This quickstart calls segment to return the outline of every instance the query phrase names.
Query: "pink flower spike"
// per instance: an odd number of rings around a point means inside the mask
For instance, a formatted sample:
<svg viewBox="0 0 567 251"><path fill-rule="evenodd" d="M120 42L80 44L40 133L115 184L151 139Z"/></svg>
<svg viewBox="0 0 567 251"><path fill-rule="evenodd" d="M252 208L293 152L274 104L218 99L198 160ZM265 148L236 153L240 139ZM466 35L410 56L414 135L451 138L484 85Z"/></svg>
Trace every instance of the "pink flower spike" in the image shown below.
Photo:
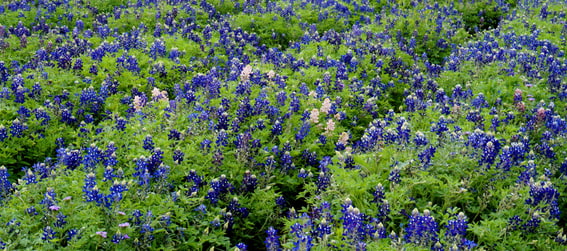
<svg viewBox="0 0 567 251"><path fill-rule="evenodd" d="M120 215L126 215L126 213L121 211L116 212Z"/></svg>
<svg viewBox="0 0 567 251"><path fill-rule="evenodd" d="M107 238L107 232L102 231L98 231L97 233L96 231L96 234L104 238Z"/></svg>
<svg viewBox="0 0 567 251"><path fill-rule="evenodd" d="M63 198L63 201L68 201L72 199L72 197L70 196L66 196L68 197Z"/></svg>
<svg viewBox="0 0 567 251"><path fill-rule="evenodd" d="M131 225L127 222L123 223L122 223L117 226L121 227L128 227Z"/></svg>
<svg viewBox="0 0 567 251"><path fill-rule="evenodd" d="M125 239L129 239L130 237L126 234L124 234L123 237Z"/></svg>
<svg viewBox="0 0 567 251"><path fill-rule="evenodd" d="M49 209L53 211L57 211L61 208L59 206L53 205L54 206L50 206Z"/></svg>

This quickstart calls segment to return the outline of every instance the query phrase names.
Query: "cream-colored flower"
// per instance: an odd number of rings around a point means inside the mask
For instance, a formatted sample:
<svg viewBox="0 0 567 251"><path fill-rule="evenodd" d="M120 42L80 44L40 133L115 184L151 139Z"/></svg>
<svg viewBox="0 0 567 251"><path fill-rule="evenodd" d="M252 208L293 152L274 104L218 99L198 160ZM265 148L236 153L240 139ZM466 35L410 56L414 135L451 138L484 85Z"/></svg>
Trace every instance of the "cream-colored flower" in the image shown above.
<svg viewBox="0 0 567 251"><path fill-rule="evenodd" d="M325 100L324 100L322 105L320 109L321 112L325 114L328 114L331 108L331 102L329 98L325 98Z"/></svg>
<svg viewBox="0 0 567 251"><path fill-rule="evenodd" d="M133 102L134 107L135 111L140 111L141 109L144 105L143 99L139 96L135 96Z"/></svg>
<svg viewBox="0 0 567 251"><path fill-rule="evenodd" d="M252 66L248 65L246 65L243 69L240 75L241 81L245 81L249 80L250 76L252 73Z"/></svg>
<svg viewBox="0 0 567 251"><path fill-rule="evenodd" d="M338 142L344 145L346 145L348 142L349 138L350 138L348 133L346 132L342 132L340 136L339 137Z"/></svg>
<svg viewBox="0 0 567 251"><path fill-rule="evenodd" d="M275 76L275 72L272 70L270 70L267 74L267 75L269 79L273 79Z"/></svg>
<svg viewBox="0 0 567 251"><path fill-rule="evenodd" d="M325 130L327 134L328 133L334 131L335 127L335 122L331 119L329 119L326 124Z"/></svg>
<svg viewBox="0 0 567 251"><path fill-rule="evenodd" d="M314 124L319 123L319 110L317 109L313 109L311 112L309 121Z"/></svg>

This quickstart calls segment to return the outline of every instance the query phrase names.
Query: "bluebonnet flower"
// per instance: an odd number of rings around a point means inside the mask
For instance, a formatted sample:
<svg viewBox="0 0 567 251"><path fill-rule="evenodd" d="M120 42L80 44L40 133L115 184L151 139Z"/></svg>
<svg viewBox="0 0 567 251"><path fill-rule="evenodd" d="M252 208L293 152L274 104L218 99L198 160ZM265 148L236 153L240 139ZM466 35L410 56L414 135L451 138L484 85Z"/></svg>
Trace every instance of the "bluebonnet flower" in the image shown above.
<svg viewBox="0 0 567 251"><path fill-rule="evenodd" d="M155 146L155 144L151 135L148 135L144 138L143 143L143 149L147 150L148 151L153 151Z"/></svg>
<svg viewBox="0 0 567 251"><path fill-rule="evenodd" d="M61 111L61 119L60 121L67 124L74 124L78 120L74 117L69 109L66 108Z"/></svg>
<svg viewBox="0 0 567 251"><path fill-rule="evenodd" d="M22 180L26 181L26 185L37 183L38 183L37 178L34 172L30 169L24 169L24 171L25 175L22 178Z"/></svg>
<svg viewBox="0 0 567 251"><path fill-rule="evenodd" d="M179 57L183 56L182 55L182 54L179 50L178 48L172 48L169 54L168 58L174 60L174 62L179 63Z"/></svg>
<svg viewBox="0 0 567 251"><path fill-rule="evenodd" d="M361 167L359 165L355 165L355 162L353 156L351 155L353 154L347 153L343 160L344 162L344 168L347 169L357 169Z"/></svg>
<svg viewBox="0 0 567 251"><path fill-rule="evenodd" d="M324 172L320 172L318 178L316 182L317 188L317 192L320 193L326 190L330 185L330 174Z"/></svg>
<svg viewBox="0 0 567 251"><path fill-rule="evenodd" d="M311 176L313 175L309 172L308 172L303 168L301 168L298 174L299 179L300 178L304 178L302 179L308 178L311 174Z"/></svg>
<svg viewBox="0 0 567 251"><path fill-rule="evenodd" d="M531 215L531 219L527 220L524 224L522 224L521 228L524 232L529 233L534 233L539 226L541 222L541 217L538 212L533 212Z"/></svg>
<svg viewBox="0 0 567 251"><path fill-rule="evenodd" d="M286 172L292 169L295 169L295 165L293 163L292 157L289 152L290 151L287 151L283 153L280 159L282 169Z"/></svg>
<svg viewBox="0 0 567 251"><path fill-rule="evenodd" d="M235 215L243 218L247 217L249 213L247 208L241 206L237 197L233 197L228 206L228 211L229 211Z"/></svg>
<svg viewBox="0 0 567 251"><path fill-rule="evenodd" d="M127 120L121 117L120 117L116 119L116 129L120 131L124 131L126 127L127 121Z"/></svg>
<svg viewBox="0 0 567 251"><path fill-rule="evenodd" d="M25 92L26 94L29 90L29 89L24 87L21 85L19 85L14 92L14 96L15 96L14 102L22 104L25 102Z"/></svg>
<svg viewBox="0 0 567 251"><path fill-rule="evenodd" d="M373 202L376 203L378 211L377 216L377 220L382 223L386 222L390 213L390 206L388 200L385 199L385 195L383 186L380 184L378 184L375 189Z"/></svg>
<svg viewBox="0 0 567 251"><path fill-rule="evenodd" d="M193 210L199 212L204 215L205 214L207 213L207 209L205 205L203 204L200 205L196 208Z"/></svg>
<svg viewBox="0 0 567 251"><path fill-rule="evenodd" d="M171 140L180 140L181 138L181 132L177 131L179 130L174 129L170 130L170 131L168 135L168 139Z"/></svg>
<svg viewBox="0 0 567 251"><path fill-rule="evenodd" d="M114 243L118 244L123 240L131 238L126 234L123 234L119 232L116 232L118 233L114 234L111 241Z"/></svg>
<svg viewBox="0 0 567 251"><path fill-rule="evenodd" d="M354 243L357 243L365 239L366 232L364 226L364 214L362 214L358 208L353 207L349 199L347 199L347 202L341 206L343 207L342 211L343 215L340 219L343 221L343 226L344 230L343 234L346 238Z"/></svg>
<svg viewBox="0 0 567 251"><path fill-rule="evenodd" d="M199 188L205 185L205 182L203 182L203 177L198 175L194 169L190 170L189 174L186 178L186 181L189 182L193 182L193 185L190 190L191 193L200 191L199 190Z"/></svg>
<svg viewBox="0 0 567 251"><path fill-rule="evenodd" d="M114 174L115 169L111 166L107 166L103 174L103 181L112 181L118 175Z"/></svg>
<svg viewBox="0 0 567 251"><path fill-rule="evenodd" d="M141 225L140 234L142 234L142 241L145 242L149 242L153 240L154 238L154 234L153 236L154 229L151 225L146 223L146 224Z"/></svg>
<svg viewBox="0 0 567 251"><path fill-rule="evenodd" d="M149 170L150 174L155 175L156 170L158 169L163 162L163 154L164 152L160 149L162 148L155 148L153 151L153 153L148 160L148 172Z"/></svg>
<svg viewBox="0 0 567 251"><path fill-rule="evenodd" d="M498 154L500 150L500 144L498 140L493 139L490 141L486 142L486 143L483 149L483 153L479 162L480 165L486 164L490 166L494 163L495 159Z"/></svg>
<svg viewBox="0 0 567 251"><path fill-rule="evenodd" d="M45 226L47 227L43 228L42 240L49 242L57 237L54 235L58 234L49 226Z"/></svg>
<svg viewBox="0 0 567 251"><path fill-rule="evenodd" d="M398 184L401 180L400 174L401 170L397 165L392 170L389 175L388 180L393 183L396 184Z"/></svg>
<svg viewBox="0 0 567 251"><path fill-rule="evenodd" d="M425 136L422 132L418 131L415 136L414 141L414 143L418 146L423 146L428 144L429 142Z"/></svg>
<svg viewBox="0 0 567 251"><path fill-rule="evenodd" d="M526 200L525 204L532 206L537 207L543 204L544 206L538 209L549 213L549 219L559 219L561 213L558 202L560 194L553 186L551 182L543 182L530 182L530 192L529 190L530 197Z"/></svg>
<svg viewBox="0 0 567 251"><path fill-rule="evenodd" d="M290 108L289 108L291 113L293 113L298 112L301 106L301 103L295 92L292 92L290 95L291 102L290 103Z"/></svg>
<svg viewBox="0 0 567 251"><path fill-rule="evenodd" d="M4 125L0 125L0 142L2 142L7 138L8 138L7 130L6 129Z"/></svg>
<svg viewBox="0 0 567 251"><path fill-rule="evenodd" d="M242 190L245 192L252 192L254 191L256 187L258 182L256 176L252 174L251 173L248 169L244 174L243 180L242 183Z"/></svg>
<svg viewBox="0 0 567 251"><path fill-rule="evenodd" d="M141 211L136 209L136 210L133 211L132 214L133 217L128 219L130 220L129 221L133 223L134 225L138 226L142 223L142 219L141 218L143 215Z"/></svg>
<svg viewBox="0 0 567 251"><path fill-rule="evenodd" d="M115 180L110 188L110 194L106 196L106 202L107 208L115 202L118 202L122 200L123 196L123 192L128 191L128 189L126 185L126 181L118 182L120 181Z"/></svg>
<svg viewBox="0 0 567 251"><path fill-rule="evenodd" d="M54 227L56 227L60 228L64 226L68 222L65 219L68 217L63 214L64 213L59 212L56 217L56 221L54 223Z"/></svg>
<svg viewBox="0 0 567 251"><path fill-rule="evenodd" d="M282 196L278 196L280 197L277 197L275 201L277 206L278 205L281 208L285 208L285 207L287 203L284 197Z"/></svg>
<svg viewBox="0 0 567 251"><path fill-rule="evenodd" d="M305 250L309 250L313 247L312 238L309 234L309 233L304 231L304 227L302 224L296 223L295 224L291 226L290 234L293 234L293 241L294 246L293 251Z"/></svg>
<svg viewBox="0 0 567 251"><path fill-rule="evenodd" d="M98 113L101 108L104 104L104 97L103 97L98 94L97 93L91 85L90 87L82 90L80 96L80 102L81 106L93 113Z"/></svg>
<svg viewBox="0 0 567 251"><path fill-rule="evenodd" d="M410 135L410 131L409 126L405 118L400 118L402 119L398 122L397 131L397 142L404 145L408 143L409 141Z"/></svg>
<svg viewBox="0 0 567 251"><path fill-rule="evenodd" d="M385 193L384 188L382 184L378 184L375 188L375 192L374 190L373 194L374 200L373 198L372 202L377 203L381 203L385 198Z"/></svg>
<svg viewBox="0 0 567 251"><path fill-rule="evenodd" d="M502 148L502 152L500 155L500 161L497 166L501 169L506 172L509 171L513 164L512 161L512 156L511 151L509 146L505 146Z"/></svg>
<svg viewBox="0 0 567 251"><path fill-rule="evenodd" d="M20 120L16 118L12 123L12 124L10 127L10 132L13 137L21 138L23 136L23 132L28 129L28 126L24 123L20 122Z"/></svg>
<svg viewBox="0 0 567 251"><path fill-rule="evenodd" d="M303 124L295 136L295 139L299 142L301 143L309 133L311 128L311 126L309 122L304 122Z"/></svg>
<svg viewBox="0 0 567 251"><path fill-rule="evenodd" d="M317 226L315 230L316 233L319 238L323 238L326 236L331 234L332 232L332 226L324 217Z"/></svg>
<svg viewBox="0 0 567 251"><path fill-rule="evenodd" d="M267 251L278 251L282 250L281 247L280 241L279 240L280 238L277 233L277 230L270 226L266 232L267 234L267 236L264 242L266 247Z"/></svg>
<svg viewBox="0 0 567 251"><path fill-rule="evenodd" d="M21 222L17 221L16 222L16 218L12 218L8 223L6 223L7 230L4 231L10 234L12 233L17 229L15 228L21 226Z"/></svg>
<svg viewBox="0 0 567 251"><path fill-rule="evenodd" d="M18 114L21 120L22 119L24 121L31 116L30 112L29 108L28 110L25 106L20 106L20 107L17 111Z"/></svg>
<svg viewBox="0 0 567 251"><path fill-rule="evenodd" d="M72 68L74 70L82 70L83 68L83 62L81 58L77 58L75 61L75 62Z"/></svg>
<svg viewBox="0 0 567 251"><path fill-rule="evenodd" d="M83 166L84 164L84 169L91 172L102 159L102 152L94 143L89 146L86 149L86 153L82 160Z"/></svg>
<svg viewBox="0 0 567 251"><path fill-rule="evenodd" d="M104 195L100 192L96 185L96 177L94 173L90 173L86 175L85 181L85 185L83 186L83 190L86 203L87 202L95 202L99 204L103 202L103 197Z"/></svg>
<svg viewBox="0 0 567 251"><path fill-rule="evenodd" d="M45 126L46 124L47 126L51 119L51 118L44 108L41 107L34 110L34 112L35 116L38 121L41 121L41 125Z"/></svg>
<svg viewBox="0 0 567 251"><path fill-rule="evenodd" d="M483 93L478 93L476 98L474 98L471 102L472 106L476 108L476 109L480 109L483 108L488 107L488 103L485 99L485 97Z"/></svg>
<svg viewBox="0 0 567 251"><path fill-rule="evenodd" d="M563 232L563 228L561 228L557 233L557 237L555 239L556 242L562 245L566 245L567 243L567 234L566 236Z"/></svg>
<svg viewBox="0 0 567 251"><path fill-rule="evenodd" d="M517 182L520 183L526 184L530 184L530 180L535 178L537 175L537 171L535 162L532 160L528 160L527 164L525 166L525 171L521 172L518 178Z"/></svg>
<svg viewBox="0 0 567 251"><path fill-rule="evenodd" d="M467 245L466 246L476 245L475 243L469 240L465 239L466 234L468 226L468 220L466 216L462 211L457 215L456 219L452 219L448 221L446 226L447 230L445 233L445 235L449 243L454 245L461 246Z"/></svg>
<svg viewBox="0 0 567 251"><path fill-rule="evenodd" d="M248 157L249 153L250 147L251 149L250 143L252 140L252 136L249 132L245 132L237 135L235 140L234 143L237 150L237 159L241 161L247 161L249 156Z"/></svg>
<svg viewBox="0 0 567 251"><path fill-rule="evenodd" d="M228 130L229 126L229 122L230 120L229 116L227 112L224 112L219 115L217 124L216 125L216 129L219 130Z"/></svg>
<svg viewBox="0 0 567 251"><path fill-rule="evenodd" d="M248 250L248 246L245 244L243 243L240 243L236 244L236 246L235 251L246 251Z"/></svg>
<svg viewBox="0 0 567 251"><path fill-rule="evenodd" d="M30 206L32 207L26 208L25 212L29 215L31 216L38 215L38 213L35 207L34 206Z"/></svg>
<svg viewBox="0 0 567 251"><path fill-rule="evenodd" d="M277 136L282 134L282 130L283 130L281 123L279 120L276 120L273 125L271 131L272 136Z"/></svg>
<svg viewBox="0 0 567 251"><path fill-rule="evenodd" d="M565 176L567 176L567 158L566 156L565 160L564 160L559 168L560 173Z"/></svg>
<svg viewBox="0 0 567 251"><path fill-rule="evenodd" d="M32 89L28 95L30 98L39 99L42 93L42 88L40 83L38 82L36 82L32 87Z"/></svg>
<svg viewBox="0 0 567 251"><path fill-rule="evenodd" d="M218 133L217 138L215 142L218 147L224 146L228 145L228 133L224 130L220 130Z"/></svg>
<svg viewBox="0 0 567 251"><path fill-rule="evenodd" d="M214 228L216 228L220 227L221 223L220 225L220 219L218 216L214 218L210 223Z"/></svg>
<svg viewBox="0 0 567 251"><path fill-rule="evenodd" d="M433 245L439 241L438 234L438 225L435 220L430 214L429 210L424 210L423 214L420 214L416 207L412 212L408 225L405 229L406 233L404 237L406 242L413 243L419 246L426 247L433 247Z"/></svg>
<svg viewBox="0 0 567 251"><path fill-rule="evenodd" d="M11 183L8 179L9 174L7 168L4 166L0 166L0 199L5 197L12 191L13 187Z"/></svg>
<svg viewBox="0 0 567 251"><path fill-rule="evenodd" d="M200 144L200 148L204 150L206 153L211 147L211 145L212 141L208 139L204 139Z"/></svg>
<svg viewBox="0 0 567 251"><path fill-rule="evenodd" d="M443 117L445 116L440 116L439 121L436 123L432 123L432 125L430 129L431 132L435 132L440 138L445 132L449 131L449 129L447 125L453 122Z"/></svg>
<svg viewBox="0 0 567 251"><path fill-rule="evenodd" d="M211 188L209 190L206 196L204 197L210 200L212 204L216 204L221 196L226 193L233 190L233 186L227 180L225 175L220 175L222 176L218 179L213 179L210 183Z"/></svg>
<svg viewBox="0 0 567 251"><path fill-rule="evenodd" d="M426 169L430 166L431 160L431 159L434 155L436 151L436 147L432 146L429 146L420 153L419 152L418 156L420 160L423 165L423 168Z"/></svg>
<svg viewBox="0 0 567 251"><path fill-rule="evenodd" d="M322 133L319 137L319 143L323 145L326 145L327 143L327 137L323 134Z"/></svg>
<svg viewBox="0 0 567 251"><path fill-rule="evenodd" d="M111 166L112 167L117 165L118 163L117 157L115 151L116 153L117 148L114 143L115 142L109 142L108 146L107 144L107 148L103 153L103 164L108 167L109 166Z"/></svg>
<svg viewBox="0 0 567 251"><path fill-rule="evenodd" d="M90 68L89 69L89 73L94 74L92 75L97 75L98 73L98 68L96 64L92 64Z"/></svg>
<svg viewBox="0 0 567 251"><path fill-rule="evenodd" d="M184 158L184 154L180 149L176 149L175 151L174 149L173 156L173 161L177 164L181 164L183 162Z"/></svg>
<svg viewBox="0 0 567 251"><path fill-rule="evenodd" d="M158 56L165 56L166 54L166 49L164 41L160 39L156 39L150 48L150 50L149 52L152 59L156 60Z"/></svg>
<svg viewBox="0 0 567 251"><path fill-rule="evenodd" d="M332 160L330 156L324 156L319 163L319 169L323 172L327 172L329 171L328 166L333 164ZM314 156L315 160L316 162L316 156Z"/></svg>
<svg viewBox="0 0 567 251"><path fill-rule="evenodd" d="M45 164L46 163L37 163L32 166L33 170L34 173L36 174L42 179L46 178L52 175L52 173L55 168L54 166L50 166ZM50 161L49 162L46 158L46 162L49 163Z"/></svg>

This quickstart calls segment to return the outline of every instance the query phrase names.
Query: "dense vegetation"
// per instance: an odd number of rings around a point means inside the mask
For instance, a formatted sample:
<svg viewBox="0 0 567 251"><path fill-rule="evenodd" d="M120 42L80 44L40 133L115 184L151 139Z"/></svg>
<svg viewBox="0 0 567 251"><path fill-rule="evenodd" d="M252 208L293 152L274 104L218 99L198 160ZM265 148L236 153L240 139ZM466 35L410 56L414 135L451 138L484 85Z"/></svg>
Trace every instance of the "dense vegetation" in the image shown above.
<svg viewBox="0 0 567 251"><path fill-rule="evenodd" d="M22 0L0 2L0 250L73 250L390 250L566 250L567 166L567 1L481 0L472 1L302 0L259 1L253 0L92 0Z"/></svg>

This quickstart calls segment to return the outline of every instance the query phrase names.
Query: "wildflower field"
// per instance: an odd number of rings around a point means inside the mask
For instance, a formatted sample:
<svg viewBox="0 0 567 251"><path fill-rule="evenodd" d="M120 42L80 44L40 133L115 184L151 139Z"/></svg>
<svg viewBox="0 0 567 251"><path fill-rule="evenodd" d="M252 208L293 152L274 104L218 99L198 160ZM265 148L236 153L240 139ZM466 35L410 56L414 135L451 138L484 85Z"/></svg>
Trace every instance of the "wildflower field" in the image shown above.
<svg viewBox="0 0 567 251"><path fill-rule="evenodd" d="M0 250L476 250L567 250L567 1L511 0L277 0L8 0L0 2Z"/></svg>

